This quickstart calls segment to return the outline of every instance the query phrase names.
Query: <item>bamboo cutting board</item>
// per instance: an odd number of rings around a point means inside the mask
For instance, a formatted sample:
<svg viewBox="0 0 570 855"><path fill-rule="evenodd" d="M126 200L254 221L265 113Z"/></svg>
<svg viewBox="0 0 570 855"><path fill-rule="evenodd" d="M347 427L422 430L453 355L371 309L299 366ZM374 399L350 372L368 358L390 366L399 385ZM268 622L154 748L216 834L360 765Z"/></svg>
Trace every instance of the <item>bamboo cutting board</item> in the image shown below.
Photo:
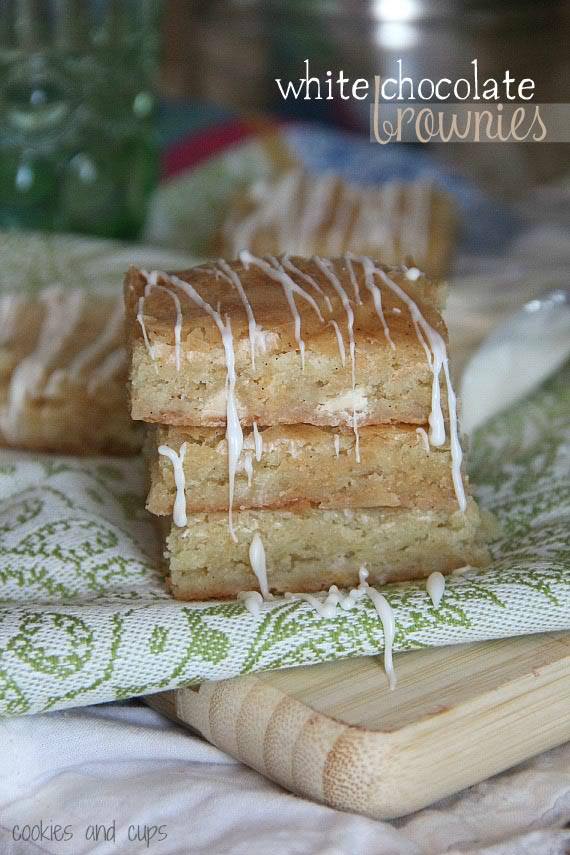
<svg viewBox="0 0 570 855"><path fill-rule="evenodd" d="M381 657L360 658L240 677L146 697L147 704L199 732L212 743L298 795L338 808L382 819L398 817L421 808L514 765L535 754L570 739L570 632L540 635L402 653L395 657L398 685L394 693L388 690Z"/></svg>

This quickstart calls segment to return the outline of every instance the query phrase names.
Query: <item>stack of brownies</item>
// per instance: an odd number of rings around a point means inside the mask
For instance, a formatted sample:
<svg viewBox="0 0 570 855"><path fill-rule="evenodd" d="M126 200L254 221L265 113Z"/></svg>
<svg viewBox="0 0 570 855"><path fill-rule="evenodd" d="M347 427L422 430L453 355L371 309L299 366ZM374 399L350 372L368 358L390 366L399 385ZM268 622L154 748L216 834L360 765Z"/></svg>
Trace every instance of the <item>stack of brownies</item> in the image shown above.
<svg viewBox="0 0 570 855"><path fill-rule="evenodd" d="M309 592L358 585L360 568L365 564L370 584L426 577L434 571L446 573L465 565L482 565L487 559L480 516L463 474L456 405L447 362L446 331L441 315L441 291L415 268L388 267L367 257L258 257L242 251L239 261L216 261L178 274L129 270L125 285L131 368L130 386L132 418L148 423L147 450L150 472L149 511L164 521L171 591L178 599L197 600L232 597L253 589L262 593Z"/></svg>

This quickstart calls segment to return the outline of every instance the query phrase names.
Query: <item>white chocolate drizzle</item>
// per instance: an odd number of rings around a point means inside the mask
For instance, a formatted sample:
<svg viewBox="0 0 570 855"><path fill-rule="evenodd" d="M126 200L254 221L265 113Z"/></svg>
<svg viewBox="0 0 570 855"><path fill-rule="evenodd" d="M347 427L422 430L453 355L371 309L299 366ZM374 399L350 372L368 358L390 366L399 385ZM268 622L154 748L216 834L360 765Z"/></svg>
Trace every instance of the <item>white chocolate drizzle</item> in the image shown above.
<svg viewBox="0 0 570 855"><path fill-rule="evenodd" d="M346 363L346 352L342 335L342 333L337 322L331 319L330 323L333 327L336 334L339 351L341 362L342 367L345 367Z"/></svg>
<svg viewBox="0 0 570 855"><path fill-rule="evenodd" d="M349 351L351 362L351 374L353 406L353 429L355 437L355 459L358 464L360 461L360 447L358 425L356 409L356 362L355 347L354 324L354 313L347 294L340 281L334 272L329 260L315 256L314 259L318 267L328 280L340 298L347 317L347 328L349 339Z"/></svg>
<svg viewBox="0 0 570 855"><path fill-rule="evenodd" d="M416 282L422 275L422 272L416 267L412 267L410 268L406 268L405 273L406 278L410 281Z"/></svg>
<svg viewBox="0 0 570 855"><path fill-rule="evenodd" d="M452 465L452 476L454 487L460 510L465 511L467 502L461 473L462 451L459 439L456 397L452 385L449 370L447 350L444 339L426 320L414 300L380 268L375 265L370 258L364 257L360 260L366 272L372 276L378 276L407 307L414 324L420 342L427 349L426 339L431 350L430 367L432 374L432 389L431 410L429 418L430 431L429 436L430 444L435 447L443 446L446 438L445 426L441 404L440 375L443 370L447 391L450 428L450 442Z"/></svg>
<svg viewBox="0 0 570 855"><path fill-rule="evenodd" d="M16 362L10 375L5 378L7 387L0 411L0 428L9 442L25 445L29 429L34 432L32 425L28 426L28 408L30 400L67 398L71 393L66 384L78 387L91 398L103 383L115 382L125 373L127 358L124 342L123 318L124 312L122 299L112 300L104 296L98 306L100 296L88 295L81 289L68 289L57 285L47 287L37 296L6 293L0 297L0 346L9 348ZM97 326L93 325L92 312L97 320Z"/></svg>
<svg viewBox="0 0 570 855"><path fill-rule="evenodd" d="M267 577L266 560L265 550L260 535L256 532L254 535L249 548L249 558L251 567L258 581L261 595L264 600L271 600L273 597L269 590Z"/></svg>
<svg viewBox="0 0 570 855"><path fill-rule="evenodd" d="M431 573L426 582L426 588L427 592L430 597L435 608L438 609L442 599L445 589L445 577L440 572L436 571L436 572Z"/></svg>
<svg viewBox="0 0 570 855"><path fill-rule="evenodd" d="M325 596L306 593L294 593L286 592L284 597L289 600L307 602L317 613L322 618L331 619L338 615L337 606L344 610L349 610L353 608L358 600L366 596L371 600L381 622L384 635L384 665L390 689L394 690L396 686L396 676L393 663L393 646L395 635L395 619L393 610L385 597L368 583L368 570L363 565L359 570L359 585L347 594L341 593L336 585L331 586Z"/></svg>
<svg viewBox="0 0 570 855"><path fill-rule="evenodd" d="M363 305L363 302L361 298L358 283L352 262L351 254L347 253L344 257L345 262L348 270L351 283L353 288L355 300L358 305Z"/></svg>
<svg viewBox="0 0 570 855"><path fill-rule="evenodd" d="M87 392L89 396L93 397L97 392L99 388L114 377L122 369L127 365L127 354L124 347L120 346L108 354L100 365L93 370L87 384Z"/></svg>
<svg viewBox="0 0 570 855"><path fill-rule="evenodd" d="M299 220L298 229L298 234L300 246L299 254L303 256L309 256L313 251L316 233L322 221L323 214L332 196L336 179L334 175L324 175L318 177L313 187L309 186L305 195L306 204Z"/></svg>
<svg viewBox="0 0 570 855"><path fill-rule="evenodd" d="M67 371L69 375L73 380L77 380L93 363L98 362L103 354L116 342L123 333L124 319L124 312L122 301L118 300L110 319L106 323L100 335L90 344L82 349L69 364Z"/></svg>
<svg viewBox="0 0 570 855"><path fill-rule="evenodd" d="M173 512L173 521L176 526L184 528L187 524L186 500L185 491L185 476L183 464L187 447L187 443L183 443L178 453L168 445L160 445L158 448L158 454L168 458L172 464L176 490L176 494Z"/></svg>
<svg viewBox="0 0 570 855"><path fill-rule="evenodd" d="M432 186L424 181L413 181L405 184L395 181L386 182L379 187L368 189L344 183L343 179L329 173L317 176L295 169L284 173L275 180L257 182L248 187L246 215L235 214L228 219L224 231L229 247L229 255L235 257L244 249L252 249L262 230L268 227L275 233L280 250L308 257L315 252L317 240L324 242L327 255L340 255L349 247L376 247L375 252L389 263L397 263L398 258L411 256L419 263L424 263L428 250L429 229L431 214Z"/></svg>
<svg viewBox="0 0 570 855"><path fill-rule="evenodd" d="M242 602L246 610L252 615L257 616L260 614L261 607L263 603L263 598L258 591L244 591L239 593L237 599Z"/></svg>
<svg viewBox="0 0 570 855"><path fill-rule="evenodd" d="M263 450L263 440L258 428L257 422L253 420L253 432L255 455L256 461L259 462L261 461Z"/></svg>
<svg viewBox="0 0 570 855"><path fill-rule="evenodd" d="M416 428L416 432L421 439L425 450L427 454L430 454L429 438L427 433L423 427Z"/></svg>
<svg viewBox="0 0 570 855"><path fill-rule="evenodd" d="M300 270L290 259L287 254L280 259L283 267L298 276L315 290L322 297L329 312L333 311L332 303L329 297L325 293L321 287L312 276Z"/></svg>
<svg viewBox="0 0 570 855"><path fill-rule="evenodd" d="M5 409L1 415L0 426L7 440L11 442L21 441L23 429L21 419L27 396L33 396L37 394L50 373L54 369L76 332L77 326L82 317L85 306L85 293L78 289L66 295L63 288L57 286L45 290L39 297L45 308L45 315L34 350L17 365L11 376Z"/></svg>
<svg viewBox="0 0 570 855"><path fill-rule="evenodd" d="M252 264L256 266L281 285L294 320L294 334L300 353L302 370L304 368L305 344L301 336L301 318L295 303L294 294L301 296L315 311L320 321L324 324L324 319L316 301L288 275L284 268L275 257L269 256L270 264L264 259L253 256L249 251L245 250L239 253L239 258L246 269Z"/></svg>
<svg viewBox="0 0 570 855"><path fill-rule="evenodd" d="M395 636L395 622L394 613L386 598L378 591L369 585L367 580L369 574L365 567L362 567L359 572L360 583L359 590L363 591L372 601L382 624L384 635L384 666L388 681L390 690L396 689L396 676L393 664L393 644Z"/></svg>
<svg viewBox="0 0 570 855"><path fill-rule="evenodd" d="M257 326L251 305L239 277L236 273L227 263L224 259L218 259L218 264L226 278L235 288L239 295L247 316L250 346L250 356L252 368L255 369L255 352L257 333Z"/></svg>
<svg viewBox="0 0 570 855"><path fill-rule="evenodd" d="M143 296L139 297L138 310L136 319L141 328L144 342L150 357L154 362L155 356L154 348L149 340L144 319L144 302L154 288L164 292L172 298L175 308L176 316L174 328L175 348L175 360L176 370L180 371L181 343L182 313L180 301L177 294L164 286L159 284L158 279L161 275L157 270L150 273L141 269L141 273L146 280L146 284Z"/></svg>
<svg viewBox="0 0 570 855"><path fill-rule="evenodd" d="M338 459L340 452L340 437L337 433L334 436L334 443L335 455Z"/></svg>
<svg viewBox="0 0 570 855"><path fill-rule="evenodd" d="M252 200L261 202L265 199L267 203L258 206L239 222L231 224L233 233L229 233L233 249L232 255L237 256L241 250L250 248L250 243L256 229L264 224L280 222L280 244L286 248L289 242L287 218L283 216L283 212L290 210L292 201L299 190L302 174L300 170L287 172L275 185L252 185L249 195Z"/></svg>
<svg viewBox="0 0 570 855"><path fill-rule="evenodd" d="M233 525L233 503L236 471L243 446L243 433L239 419L235 393L236 379L235 358L230 320L227 316L225 324L219 310L215 310L195 289L192 285L173 274L169 275L160 271L155 271L151 274L141 271L142 275L150 282L155 283L160 279L165 280L181 290L190 299L206 313L210 316L218 328L221 337L225 355L227 374L227 390L226 413L227 420L226 435L228 448L229 492L229 503L228 522L230 535L236 543L237 537Z"/></svg>
<svg viewBox="0 0 570 855"><path fill-rule="evenodd" d="M477 569L470 565L466 565L455 569L451 571L451 575L456 576L460 576L472 570Z"/></svg>
<svg viewBox="0 0 570 855"><path fill-rule="evenodd" d="M324 601L320 600L318 596L308 593L295 593L285 592L285 599L296 601L305 601L315 610L320 617L330 619L336 615L336 607L338 603L338 599L336 594L331 597L330 590Z"/></svg>
<svg viewBox="0 0 570 855"><path fill-rule="evenodd" d="M381 292L380 288L376 284L373 279L374 271L375 268L372 262L368 263L370 260L366 258L366 264L363 259L363 268L365 279L365 283L366 287L372 295L375 310L381 322L385 337L391 348L395 350L395 345L391 337L390 331L383 311Z"/></svg>

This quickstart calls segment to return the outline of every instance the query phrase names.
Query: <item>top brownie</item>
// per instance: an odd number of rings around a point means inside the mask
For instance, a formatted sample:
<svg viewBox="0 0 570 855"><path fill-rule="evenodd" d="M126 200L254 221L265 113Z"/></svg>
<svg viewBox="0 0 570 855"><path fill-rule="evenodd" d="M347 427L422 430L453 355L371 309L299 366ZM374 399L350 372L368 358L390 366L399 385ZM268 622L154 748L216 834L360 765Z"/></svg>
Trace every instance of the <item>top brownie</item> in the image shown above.
<svg viewBox="0 0 570 855"><path fill-rule="evenodd" d="M445 351L447 332L441 316L441 289L414 269L388 267L365 257L320 258L258 257L243 252L238 261L209 263L175 274L129 269L125 282L128 333L131 356L131 402L133 419L176 425L217 426L227 424L229 398L235 405L234 415L244 424L274 425L299 423L351 427L387 423L426 424L432 409L433 343L439 341ZM442 372L440 386L444 412L447 404Z"/></svg>

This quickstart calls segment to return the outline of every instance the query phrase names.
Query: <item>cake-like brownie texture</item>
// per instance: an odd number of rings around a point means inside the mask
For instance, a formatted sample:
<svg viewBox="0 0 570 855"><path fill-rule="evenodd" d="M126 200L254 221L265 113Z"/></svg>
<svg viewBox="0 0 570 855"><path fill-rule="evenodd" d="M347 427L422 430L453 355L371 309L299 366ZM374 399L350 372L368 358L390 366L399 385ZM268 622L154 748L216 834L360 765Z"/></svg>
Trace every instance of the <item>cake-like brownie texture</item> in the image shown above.
<svg viewBox="0 0 570 855"><path fill-rule="evenodd" d="M5 294L0 297L0 444L26 449L59 453L87 454L108 453L130 454L140 450L142 438L141 428L130 421L126 394L127 354L125 345L123 301L119 299L53 286L42 291L37 295Z"/></svg>
<svg viewBox="0 0 570 855"><path fill-rule="evenodd" d="M268 587L273 593L322 591L334 584L343 587L357 586L359 567L367 565L370 583L376 585L426 577L435 570L446 574L464 565L483 566L489 561L489 555L484 543L484 528L476 505L471 498L464 513L457 510L383 509L336 510L308 509L295 511L245 510L233 514L238 543L231 541L226 514L220 513L190 515L186 528L172 527L167 539L171 589L175 597L182 600L203 600L235 597L242 591L260 588L250 563L249 549L255 534L260 537L265 551Z"/></svg>
<svg viewBox="0 0 570 855"><path fill-rule="evenodd" d="M451 475L450 448L429 448L426 429L405 425L364 427L360 433L360 463L356 462L354 433L331 428L306 425L245 429L243 449L236 470L234 505L235 509L310 507L330 508L359 507L414 507L424 509L458 507ZM166 427L150 431L147 445L152 481L146 509L157 515L172 515L177 493L174 467L171 458L158 452L158 447L171 449L182 462L187 513L228 511L228 448L224 428L193 428Z"/></svg>
<svg viewBox="0 0 570 855"><path fill-rule="evenodd" d="M238 192L219 236L216 249L223 257L234 258L245 248L259 255L286 253L309 256L315 254L338 256L347 251L381 258L388 264L411 263L422 268L435 278L441 278L447 271L456 229L455 207L450 196L421 181L405 183L390 182L376 187L355 186L332 174L316 176L297 169L283 173L272 180L254 182Z"/></svg>
<svg viewBox="0 0 570 855"><path fill-rule="evenodd" d="M433 409L439 410L439 388L445 413L447 393L442 364L447 334L440 312L442 296L440 287L425 279L417 269L389 268L366 257L319 258L261 258L242 253L240 261L212 263L177 274L147 273L131 268L126 277L125 289L131 356L131 410L133 419L172 425L219 426L227 424L230 403L242 425L309 424L352 427L397 422L424 425Z"/></svg>

